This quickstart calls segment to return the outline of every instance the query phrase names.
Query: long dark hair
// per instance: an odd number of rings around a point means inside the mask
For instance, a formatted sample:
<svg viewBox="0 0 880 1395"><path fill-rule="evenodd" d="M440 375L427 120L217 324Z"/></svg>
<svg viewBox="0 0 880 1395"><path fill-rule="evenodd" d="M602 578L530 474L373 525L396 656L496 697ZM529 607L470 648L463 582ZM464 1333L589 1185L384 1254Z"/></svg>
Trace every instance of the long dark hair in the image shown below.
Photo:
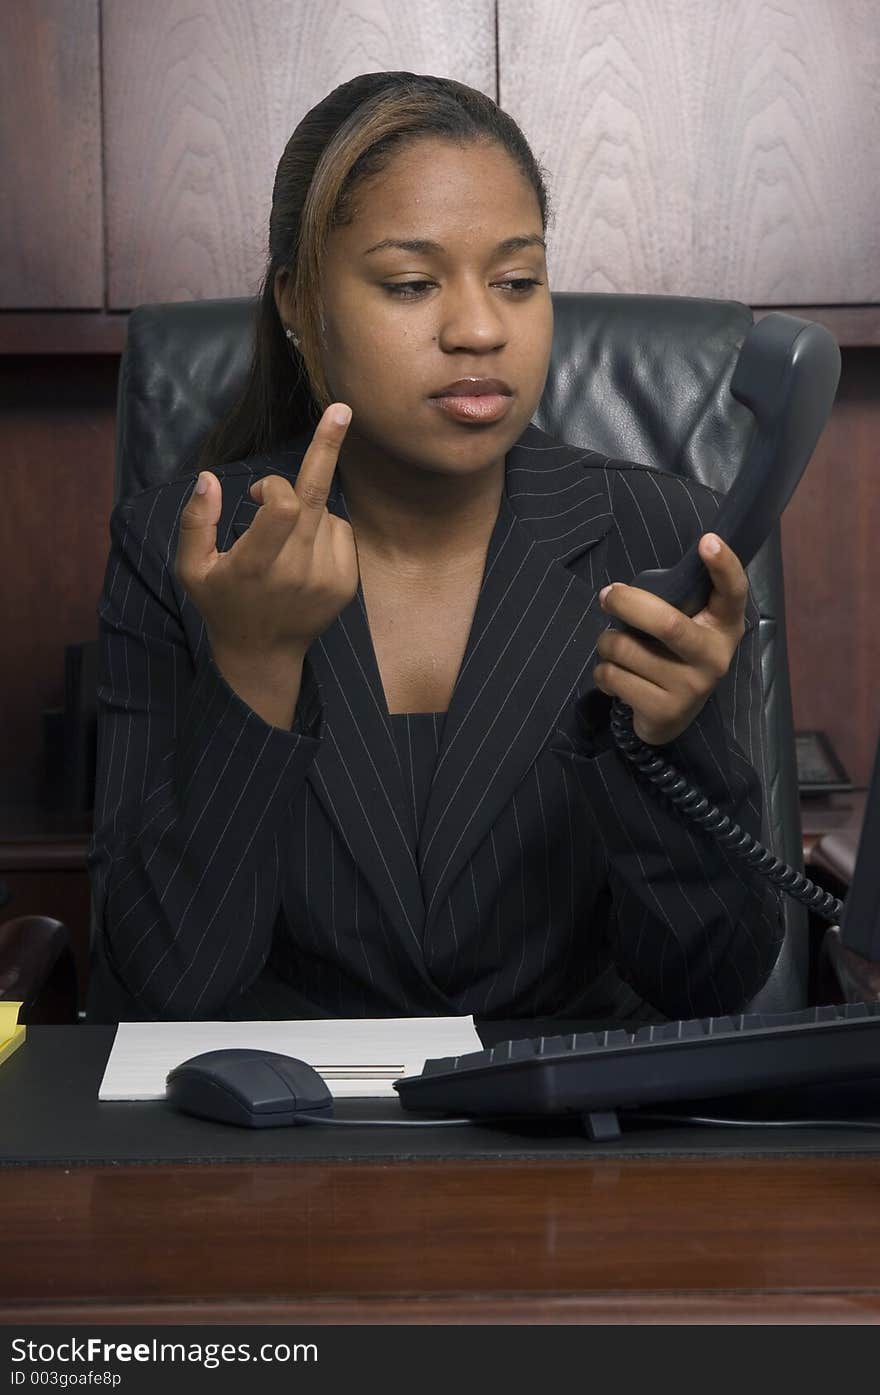
<svg viewBox="0 0 880 1395"><path fill-rule="evenodd" d="M320 360L322 323L321 276L326 239L332 228L350 223L357 184L381 172L402 144L430 136L459 141L495 141L507 151L535 190L544 232L550 215L545 176L517 123L484 93L449 78L403 72L365 73L337 87L306 114L289 139L275 173L270 221L268 263L260 291L253 357L243 394L201 444L195 468L212 470L230 462L275 449L294 434L316 425L331 399ZM284 331L273 295L277 272L284 271L292 281L297 306L299 350L294 350Z"/></svg>

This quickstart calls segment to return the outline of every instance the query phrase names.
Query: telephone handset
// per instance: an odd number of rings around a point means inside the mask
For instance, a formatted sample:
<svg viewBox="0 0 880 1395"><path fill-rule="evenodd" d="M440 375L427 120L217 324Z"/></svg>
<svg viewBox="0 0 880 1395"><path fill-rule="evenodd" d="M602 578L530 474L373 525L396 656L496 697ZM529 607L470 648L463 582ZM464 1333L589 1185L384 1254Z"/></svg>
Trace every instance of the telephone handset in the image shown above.
<svg viewBox="0 0 880 1395"><path fill-rule="evenodd" d="M720 506L711 528L724 540L746 568L767 537L794 492L830 414L839 381L841 362L839 348L830 333L817 323L773 311L748 330L730 383L731 394L753 412L755 425L746 460ZM754 869L833 924L839 921L844 904L781 861L707 799L653 748L642 743L632 729L632 708L615 697L612 703L610 725L613 738L625 757L691 819ZM710 577L699 557L696 541L679 561L669 568L644 570L628 584L649 591L691 616L706 606L711 589ZM637 634L639 630L614 617L610 626Z"/></svg>

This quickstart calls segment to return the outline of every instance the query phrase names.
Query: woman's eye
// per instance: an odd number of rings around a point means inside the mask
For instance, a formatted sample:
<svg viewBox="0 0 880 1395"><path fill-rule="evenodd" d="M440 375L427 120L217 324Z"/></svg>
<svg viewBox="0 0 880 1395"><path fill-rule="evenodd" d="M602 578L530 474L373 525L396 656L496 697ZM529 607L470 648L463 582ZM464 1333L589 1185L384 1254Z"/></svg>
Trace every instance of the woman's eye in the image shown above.
<svg viewBox="0 0 880 1395"><path fill-rule="evenodd" d="M404 299L420 298L423 293L422 288L429 287L435 283L427 281L412 281L404 283L383 283L384 289L397 298ZM536 279L530 278L518 278L496 284L513 287L515 295L523 295L528 293L533 287L544 283Z"/></svg>

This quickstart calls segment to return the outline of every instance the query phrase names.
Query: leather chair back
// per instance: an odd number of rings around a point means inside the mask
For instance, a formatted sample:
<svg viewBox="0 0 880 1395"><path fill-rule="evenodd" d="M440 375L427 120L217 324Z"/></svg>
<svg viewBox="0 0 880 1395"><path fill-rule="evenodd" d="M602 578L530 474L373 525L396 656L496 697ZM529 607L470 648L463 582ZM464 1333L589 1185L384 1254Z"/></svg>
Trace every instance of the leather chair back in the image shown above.
<svg viewBox="0 0 880 1395"><path fill-rule="evenodd" d="M534 424L566 442L686 476L724 492L730 487L743 461L753 427L753 416L729 394L729 385L740 346L753 321L750 308L739 302L666 296L553 292L555 323L551 364ZM258 300L248 298L144 305L131 312L119 377L115 478L116 501L191 469L204 436L241 393L251 357ZM787 655L779 524L747 569L761 618L759 628L768 770L763 841L785 863L803 869L799 796ZM806 1006L808 973L808 912L788 896L782 898L786 936L774 972L751 1006L756 1010L787 1011Z"/></svg>

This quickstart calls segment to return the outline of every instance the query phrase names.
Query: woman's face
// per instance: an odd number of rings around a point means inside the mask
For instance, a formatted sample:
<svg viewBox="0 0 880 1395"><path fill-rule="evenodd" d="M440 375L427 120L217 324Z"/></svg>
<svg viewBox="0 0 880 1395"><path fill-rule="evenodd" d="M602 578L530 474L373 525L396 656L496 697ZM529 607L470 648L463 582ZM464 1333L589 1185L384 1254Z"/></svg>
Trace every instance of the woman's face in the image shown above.
<svg viewBox="0 0 880 1395"><path fill-rule="evenodd" d="M353 222L330 233L323 281L326 340L323 362L331 399L346 402L353 412L345 453L404 463L409 469L458 474L497 464L526 427L540 402L549 365L553 318L539 206L535 192L506 151L495 143L463 144L423 137L399 152L386 170L356 192ZM504 417L494 422L462 422L450 418L431 398L443 387L464 377L497 378L507 383L513 395ZM443 250L370 249L383 240L431 240ZM527 236L541 240L512 249L498 249L505 240Z"/></svg>

